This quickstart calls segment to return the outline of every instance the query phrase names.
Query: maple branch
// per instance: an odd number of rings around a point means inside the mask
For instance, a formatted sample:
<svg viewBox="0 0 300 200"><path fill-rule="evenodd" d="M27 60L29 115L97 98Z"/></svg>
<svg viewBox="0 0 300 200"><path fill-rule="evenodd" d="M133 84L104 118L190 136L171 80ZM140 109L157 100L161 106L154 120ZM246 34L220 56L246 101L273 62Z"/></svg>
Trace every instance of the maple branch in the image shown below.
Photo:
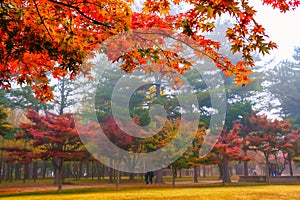
<svg viewBox="0 0 300 200"><path fill-rule="evenodd" d="M144 38L141 36L140 36L137 34L136 36L143 40L145 40L153 43L154 45L154 46L158 47L158 50L159 48L167 60L168 63L171 64L170 61L171 61L169 56L166 55L165 50L160 47L157 43L152 41L152 40ZM139 32L134 32L137 33Z"/></svg>
<svg viewBox="0 0 300 200"><path fill-rule="evenodd" d="M97 25L99 25L109 28L113 28L113 26L102 22L96 21L98 20L93 19L80 10L80 8L76 6L74 6L70 4L65 3L56 1L54 0L49 0L50 2L63 6L71 8L77 11L80 15L89 20L93 23Z"/></svg>
<svg viewBox="0 0 300 200"><path fill-rule="evenodd" d="M54 40L51 34L50 33L50 32L43 19L43 18L40 13L37 5L36 0L32 1L34 2L37 13L40 19L48 34L52 40Z"/></svg>
<svg viewBox="0 0 300 200"><path fill-rule="evenodd" d="M159 34L170 38L176 40L174 41L178 41L181 42L189 47L193 50L201 53L206 56L210 59L214 61L214 62L218 62L217 59L213 58L213 57L203 50L197 49L187 42L185 42L185 41L168 34L165 34L160 32L148 33L150 32L144 33L145 32L134 31L134 33L141 34ZM228 67L223 64L224 63L218 63L222 66L227 68ZM141 37L140 35L139 37ZM156 43L155 44L156 46Z"/></svg>

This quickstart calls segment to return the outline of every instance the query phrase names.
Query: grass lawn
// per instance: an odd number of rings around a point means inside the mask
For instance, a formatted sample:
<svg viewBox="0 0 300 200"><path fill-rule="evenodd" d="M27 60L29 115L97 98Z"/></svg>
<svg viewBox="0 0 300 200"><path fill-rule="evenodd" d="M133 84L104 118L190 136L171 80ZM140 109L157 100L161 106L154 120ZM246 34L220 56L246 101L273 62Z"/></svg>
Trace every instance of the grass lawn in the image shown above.
<svg viewBox="0 0 300 200"><path fill-rule="evenodd" d="M127 200L131 199L136 200L155 199L153 200L166 199L170 199L183 200L187 199L220 200L296 200L300 199L300 185L265 185L245 186L231 185L223 187L218 187L214 186L210 187L182 187L174 188L166 187L160 188L154 185L147 187L125 187L121 189L121 191L108 190L107 188L100 188L71 190L67 190L62 194L56 194L52 192L20 194L16 196L7 197L3 197L0 199L25 200L54 200L58 199L65 200L69 199L84 200L96 200L100 199L113 200Z"/></svg>

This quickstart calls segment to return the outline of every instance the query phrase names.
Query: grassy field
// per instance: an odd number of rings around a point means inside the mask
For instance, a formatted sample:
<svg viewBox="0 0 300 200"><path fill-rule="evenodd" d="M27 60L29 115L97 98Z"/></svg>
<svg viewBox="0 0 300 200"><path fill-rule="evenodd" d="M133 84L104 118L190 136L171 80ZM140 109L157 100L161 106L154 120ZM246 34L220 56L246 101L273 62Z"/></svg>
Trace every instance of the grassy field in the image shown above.
<svg viewBox="0 0 300 200"><path fill-rule="evenodd" d="M0 199L23 200L51 200L55 199L68 200L103 200L101 199L110 200L148 200L152 199L156 200L165 199L163 200L169 199L184 200L188 199L207 200L276 200L296 200L300 199L300 189L299 185L272 185L240 186L235 185L222 187L195 187L165 188L160 188L154 185L149 187L144 186L142 187L132 187L124 188L120 191L108 190L107 188L89 189L67 190L62 194L59 195L52 192L19 194L18 196L4 197Z"/></svg>

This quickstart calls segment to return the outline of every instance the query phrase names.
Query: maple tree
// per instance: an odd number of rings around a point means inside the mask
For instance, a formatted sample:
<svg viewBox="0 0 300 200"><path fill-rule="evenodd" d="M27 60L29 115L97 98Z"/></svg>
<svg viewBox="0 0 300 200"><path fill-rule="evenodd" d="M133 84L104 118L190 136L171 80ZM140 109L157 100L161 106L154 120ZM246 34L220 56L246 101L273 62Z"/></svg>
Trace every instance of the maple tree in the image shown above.
<svg viewBox="0 0 300 200"><path fill-rule="evenodd" d="M222 131L218 139L217 140L216 144L211 144L212 150L208 154L198 158L197 154L193 153L190 160L190 165L194 166L198 166L201 164L209 165L210 164L217 164L219 168L220 173L220 177L224 183L230 183L231 181L229 173L229 167L228 165L230 161L239 161L248 160L251 158L245 155L242 150L242 146L244 139L239 136L241 129L241 124L238 122L233 122L232 130L227 130L225 127ZM191 148L191 152L201 152L201 145L206 134L209 134L209 130L206 131L201 129L195 138L193 148Z"/></svg>
<svg viewBox="0 0 300 200"><path fill-rule="evenodd" d="M139 153L144 152L144 144L142 139L134 137L128 134L127 131L136 132L134 129L130 129L133 123L138 123L138 119L135 118L134 122L118 122L129 128L126 132L121 129L113 117L109 115L106 115L102 122L101 120L100 127L98 122L91 122L77 126L82 140L88 149L96 159L101 160L103 163L111 168L110 179L112 183L112 171L115 166L120 169L120 166L126 167L128 170L133 171L138 161L138 157L134 154L130 155L124 153L117 148L119 148L132 153ZM110 142L105 141L101 134L99 134L103 132ZM130 180L134 179L134 174L130 174ZM110 144L111 141L114 144L113 147ZM105 152L105 155L102 153L97 152ZM120 171L115 171L118 173ZM116 186L119 187L119 185Z"/></svg>
<svg viewBox="0 0 300 200"><path fill-rule="evenodd" d="M290 154L291 157L293 152L292 147L297 143L292 141L296 139L297 132L296 135L293 131L290 135L290 123L286 121L280 121L276 119L272 121L268 119L266 115L258 115L257 113L253 112L249 120L249 124L247 125L247 129L248 133L246 137L248 149L254 151L260 152L264 155L266 168L266 182L270 183L269 182L270 168L270 158L273 156L276 160L277 154L281 151L286 155ZM289 137L291 140L288 141Z"/></svg>
<svg viewBox="0 0 300 200"><path fill-rule="evenodd" d="M293 175L293 171L292 162L295 158L298 154L299 156L300 135L298 130L291 130L282 138L280 138L278 146L279 149L282 153L284 159L283 160L283 165L282 170L281 168L279 172L280 176L281 174L285 169L286 164L288 164L291 177Z"/></svg>
<svg viewBox="0 0 300 200"><path fill-rule="evenodd" d="M58 192L61 192L62 186L62 173L64 162L68 160L81 159L86 156L86 151L82 144L78 134L75 127L74 121L71 114L57 115L48 112L45 116L40 115L38 112L33 109L28 109L26 116L31 121L27 123L23 123L19 126L25 131L18 133L15 137L18 139L27 139L29 142L29 146L35 150L27 152L28 151L18 152L25 154L28 159L39 158L45 160L51 160L55 169L56 173L55 175L56 179L56 183L58 187Z"/></svg>
<svg viewBox="0 0 300 200"><path fill-rule="evenodd" d="M114 61L120 60L124 61L120 68L126 71L130 71L141 66L148 60L159 65L166 65L176 73L182 73L190 68L192 64L171 50L156 47L146 42L148 36L138 35L138 28L158 27L177 31L190 38L197 44L200 50L198 55L207 57L214 62L217 67L222 69L227 75L234 74L237 84L243 84L249 82L248 74L252 72L248 67L255 65L251 53L257 51L263 54L267 53L277 45L268 40L265 30L254 18L255 11L246 0L237 1L219 0L199 0L195 1L187 0L162 0L158 1L146 0L143 5L142 12L132 12L131 5L135 2L131 0L126 1L116 0L88 0L84 1L74 0L26 0L0 0L0 85L8 89L13 80L20 84L27 84L32 86L37 97L44 101L50 100L54 97L49 84L49 73L55 78L61 78L68 75L72 78L81 72L86 72L90 66L82 66L88 54L96 48L99 44L112 36L128 31L136 35L131 47L138 44L147 44L143 46L121 53L116 57L109 57ZM226 34L227 39L231 42L231 52L241 52L242 60L234 64L227 58L219 53L220 44L205 37L202 33L213 31L215 20L227 13L236 20L232 27L228 27ZM296 8L299 4L300 0L263 0L262 3L267 4L284 12ZM189 4L189 10L174 14L170 13L171 4L177 5L181 3ZM142 69L147 72L147 68Z"/></svg>

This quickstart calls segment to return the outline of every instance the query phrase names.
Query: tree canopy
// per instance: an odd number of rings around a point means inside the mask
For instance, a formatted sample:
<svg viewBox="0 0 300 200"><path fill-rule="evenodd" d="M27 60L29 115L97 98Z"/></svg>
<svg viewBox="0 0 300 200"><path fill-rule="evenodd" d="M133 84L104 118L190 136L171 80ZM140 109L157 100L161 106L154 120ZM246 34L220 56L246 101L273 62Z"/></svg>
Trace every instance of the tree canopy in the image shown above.
<svg viewBox="0 0 300 200"><path fill-rule="evenodd" d="M157 1L145 0L141 12L135 12L130 8L134 4L134 0L84 0L0 0L0 85L6 89L10 88L12 82L30 85L35 92L36 97L43 101L52 100L54 96L49 84L49 76L56 78L61 78L68 75L72 78L81 72L87 71L82 64L90 52L107 39L118 34L128 32L135 34L138 28L144 28L157 27L176 31L192 39L196 42L201 50L201 55L213 61L217 67L221 69L228 75L235 74L236 84L244 84L249 82L248 74L252 73L250 67L254 65L253 52L268 53L272 49L276 47L275 43L269 40L264 28L255 19L255 11L246 0L237 0L233 1L223 0L161 0ZM136 41L137 49L118 55L120 56L111 61L121 60L125 63L120 67L126 71L131 71L148 60L154 60L159 63L159 60L169 60L170 67L178 73L182 73L190 68L191 64L182 58L175 52L170 52L166 49L155 48L150 46L142 47L137 45L140 41ZM235 21L232 26L227 28L226 37L231 44L232 53L240 52L242 56L241 61L234 63L219 52L220 44L206 37L204 33L213 31L216 20L223 16L229 14ZM296 8L299 4L300 0L262 0L262 3L267 4L284 12ZM185 4L186 10L175 14L170 12L170 8ZM178 67L184 63L184 68Z"/></svg>

